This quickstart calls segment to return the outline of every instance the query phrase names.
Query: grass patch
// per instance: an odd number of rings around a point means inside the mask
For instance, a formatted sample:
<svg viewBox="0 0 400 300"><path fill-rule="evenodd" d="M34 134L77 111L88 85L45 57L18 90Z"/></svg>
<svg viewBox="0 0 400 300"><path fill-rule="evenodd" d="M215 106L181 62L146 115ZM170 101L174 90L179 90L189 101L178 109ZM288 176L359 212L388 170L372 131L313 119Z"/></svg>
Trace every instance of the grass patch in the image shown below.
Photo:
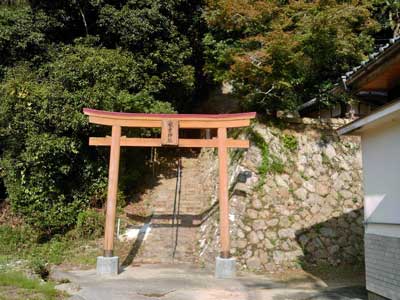
<svg viewBox="0 0 400 300"><path fill-rule="evenodd" d="M14 265L17 260L25 262L22 267L28 267L43 278L47 278L49 266L54 265L65 264L78 265L82 267L94 266L96 257L99 253L99 248L95 240L79 238L78 235L72 232L65 235L55 236L51 239L46 241L41 241L39 236L28 226L24 226L14 227L3 224L0 228L0 272L6 264Z"/></svg>
<svg viewBox="0 0 400 300"><path fill-rule="evenodd" d="M0 299L9 299L7 300L16 299L14 300L21 299L49 300L58 299L62 299L64 298L61 293L54 289L55 284L48 282L41 282L40 280L27 278L23 273L17 272L0 272Z"/></svg>

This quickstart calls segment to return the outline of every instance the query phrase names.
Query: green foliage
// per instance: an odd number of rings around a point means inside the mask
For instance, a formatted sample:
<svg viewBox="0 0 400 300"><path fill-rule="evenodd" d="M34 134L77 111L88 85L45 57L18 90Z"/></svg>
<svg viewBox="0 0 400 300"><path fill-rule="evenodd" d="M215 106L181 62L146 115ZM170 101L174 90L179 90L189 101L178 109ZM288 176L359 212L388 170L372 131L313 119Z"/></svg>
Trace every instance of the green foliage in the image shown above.
<svg viewBox="0 0 400 300"><path fill-rule="evenodd" d="M104 231L104 225L105 219L104 214L98 212L97 210L92 209L90 210L83 211L78 214L77 220L76 231L79 237L87 239L96 238L100 237Z"/></svg>
<svg viewBox="0 0 400 300"><path fill-rule="evenodd" d="M38 237L36 232L31 228L26 226L22 226L14 228L10 226L6 225L2 225L0 228L0 243L1 255L16 255L20 254L25 253L27 249L30 249L31 245L37 242Z"/></svg>
<svg viewBox="0 0 400 300"><path fill-rule="evenodd" d="M256 131L252 129L248 130L251 141L261 150L262 154L262 159L261 164L258 168L258 170L261 175L261 176L265 177L268 171L269 165L269 148L263 137Z"/></svg>
<svg viewBox="0 0 400 300"><path fill-rule="evenodd" d="M373 42L371 35L379 29L377 22L372 18L370 0L354 2L344 1L286 1L208 0L205 15L210 31L204 40L206 59L206 71L213 75L215 80L220 81L226 80L231 82L237 95L241 97L244 108L272 112L279 109L293 110L298 104L320 96L326 92L338 78L352 66L359 63L372 48Z"/></svg>
<svg viewBox="0 0 400 300"><path fill-rule="evenodd" d="M208 33L203 37L204 51L204 55L206 59L204 69L207 75L209 75L211 79L216 82L221 82L227 79L227 73L229 70L230 65L234 63L232 56L233 52L233 47L232 43L234 42L232 39L228 40L217 41L212 34Z"/></svg>
<svg viewBox="0 0 400 300"><path fill-rule="evenodd" d="M76 230L72 230L65 235L55 235L49 240L42 240L46 237L30 226L26 225L21 225L17 227L13 227L5 225L0 225L0 273L8 263L17 260L21 260L26 263L27 267L31 268L34 272L43 277L47 276L50 265L65 263L72 263L82 265L94 265L93 259L97 256L98 248L94 243L89 240L77 238ZM92 242L94 248L90 247Z"/></svg>
<svg viewBox="0 0 400 300"><path fill-rule="evenodd" d="M44 64L36 71L28 66L22 65L9 71L0 86L0 137L5 148L1 162L6 188L14 211L23 216L25 220L40 230L48 233L64 231L74 224L78 213L100 195L104 195L104 191L107 172L107 152L89 148L86 141L89 134L98 134L105 135L104 129L89 128L86 118L82 114L82 107L92 107L108 110L124 110L144 112L172 112L170 103L155 100L154 96L147 90L152 90L152 83L146 73L141 73L140 64L133 55L125 51L75 45L62 47L52 54L51 62Z"/></svg>
<svg viewBox="0 0 400 300"><path fill-rule="evenodd" d="M198 32L197 28L201 22L200 18L199 1L184 2L179 0L155 1L140 0L118 1L104 0L100 1L88 0L62 1L39 1L31 0L31 5L35 13L43 16L42 21L47 25L45 30L46 36L50 41L71 43L77 38L94 36L93 42L97 45L102 45L110 49L121 48L135 55L135 60L150 87L147 91L156 94L156 99L171 102L178 108L188 104L195 85L194 79L197 64L193 63L196 59L192 57L196 50Z"/></svg>
<svg viewBox="0 0 400 300"><path fill-rule="evenodd" d="M324 153L322 151L321 155L322 161L323 164L328 166L329 167L334 169L335 167L333 163L329 157Z"/></svg>
<svg viewBox="0 0 400 300"><path fill-rule="evenodd" d="M199 1L184 2L179 0L157 1L133 0L126 1L88 0L60 1L42 1L30 0L28 6L12 0L9 5L0 5L0 95L0 173L3 178L13 210L42 233L51 234L68 231L75 224L79 213L90 206L100 207L104 201L106 186L108 151L103 149L90 149L87 144L88 135L109 135L105 128L88 127L87 117L82 115L82 108L87 107L115 111L172 113L177 108L188 106L195 88L195 76L199 77L202 59L192 57L200 51L201 34L199 28L202 22ZM121 191L126 192L143 173L145 155L143 151L133 149L124 153L121 165ZM133 130L127 134L141 135L153 133ZM120 205L125 198L122 193L119 198Z"/></svg>
<svg viewBox="0 0 400 300"><path fill-rule="evenodd" d="M261 134L260 134L255 130L249 127L248 133L250 140L261 150L262 160L260 166L259 165L258 170L260 177L260 179L256 189L261 188L265 181L266 177L268 173L284 173L285 167L281 159L275 155L270 152L268 145L264 139Z"/></svg>
<svg viewBox="0 0 400 300"><path fill-rule="evenodd" d="M374 9L374 14L377 20L381 23L383 31L389 31L390 33L389 37L395 37L400 36L400 2L397 0L372 0L373 5Z"/></svg>
<svg viewBox="0 0 400 300"><path fill-rule="evenodd" d="M38 279L33 279L26 277L23 273L19 272L0 272L0 287L0 291L0 299L9 299L10 296L13 299L18 299L13 297L17 296L20 299L35 299L52 300L59 299L60 293L54 288L56 284L48 282L43 282ZM7 295L7 290L8 292L10 288L12 291L12 295Z"/></svg>
<svg viewBox="0 0 400 300"><path fill-rule="evenodd" d="M294 151L298 149L298 142L295 136L291 135L287 135L285 134L281 137L282 143L283 141L283 146L290 151Z"/></svg>
<svg viewBox="0 0 400 300"><path fill-rule="evenodd" d="M42 57L46 55L45 52L46 42L45 37L41 30L42 28L35 20L34 16L29 8L24 6L13 7L0 5L0 79L3 77L6 67L11 66L20 60L29 60L36 63L42 62Z"/></svg>

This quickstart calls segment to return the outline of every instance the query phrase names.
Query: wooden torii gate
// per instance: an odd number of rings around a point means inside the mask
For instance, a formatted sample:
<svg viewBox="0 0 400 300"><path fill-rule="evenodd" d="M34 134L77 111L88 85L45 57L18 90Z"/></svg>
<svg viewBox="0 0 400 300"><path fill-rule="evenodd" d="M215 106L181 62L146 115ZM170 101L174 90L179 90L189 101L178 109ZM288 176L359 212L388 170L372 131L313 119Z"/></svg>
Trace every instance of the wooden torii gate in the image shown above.
<svg viewBox="0 0 400 300"><path fill-rule="evenodd" d="M155 114L110 112L85 108L83 113L89 116L89 123L112 126L112 135L104 137L89 137L89 146L111 146L110 156L106 213L104 244L104 257L113 257L113 248L117 195L120 152L120 146L137 147L160 147L164 146L175 147L201 147L218 148L219 168L219 199L220 221L220 258L225 259L230 258L229 214L228 193L228 148L249 148L249 140L236 140L227 137L227 129L248 126L251 119L255 118L256 113L252 112L246 113L209 115L205 114ZM161 128L161 138L138 138L121 136L121 127L150 128ZM217 129L217 137L209 139L189 139L179 138L179 129ZM115 268L111 270L106 267L102 273L115 273Z"/></svg>

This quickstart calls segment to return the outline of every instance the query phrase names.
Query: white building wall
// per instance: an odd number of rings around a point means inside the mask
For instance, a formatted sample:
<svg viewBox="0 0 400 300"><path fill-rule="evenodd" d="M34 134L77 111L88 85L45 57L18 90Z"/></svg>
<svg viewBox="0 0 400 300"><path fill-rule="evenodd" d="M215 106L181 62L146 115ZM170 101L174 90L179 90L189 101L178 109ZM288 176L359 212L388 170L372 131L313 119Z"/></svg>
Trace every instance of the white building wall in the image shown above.
<svg viewBox="0 0 400 300"><path fill-rule="evenodd" d="M400 300L400 122L390 123L383 126L367 130L362 135L363 168L365 203L365 246L366 280L367 290L377 295L390 299Z"/></svg>
<svg viewBox="0 0 400 300"><path fill-rule="evenodd" d="M389 126L372 129L365 132L362 136L363 170L365 201L365 219L366 223L400 224L400 122Z"/></svg>

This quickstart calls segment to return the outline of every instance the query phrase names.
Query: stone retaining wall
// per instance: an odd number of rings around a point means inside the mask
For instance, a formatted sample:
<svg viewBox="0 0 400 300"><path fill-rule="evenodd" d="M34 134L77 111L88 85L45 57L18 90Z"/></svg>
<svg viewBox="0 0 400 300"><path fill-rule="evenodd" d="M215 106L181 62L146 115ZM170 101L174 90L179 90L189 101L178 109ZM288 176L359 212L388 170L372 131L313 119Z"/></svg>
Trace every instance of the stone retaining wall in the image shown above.
<svg viewBox="0 0 400 300"><path fill-rule="evenodd" d="M273 271L279 269L296 267L308 264L335 264L360 262L363 258L363 206L360 140L355 137L338 137L333 129L345 123L341 120L324 122L297 119L285 126L256 124L249 132L240 134L250 136L253 141L248 151L231 151L230 173L231 183L230 209L232 254L236 256L240 267L244 269ZM200 225L199 240L200 261L204 264L212 266L218 253L218 211L217 209ZM215 155L207 150L198 157L207 161L217 181L217 163ZM217 201L215 188L209 204L211 207Z"/></svg>

